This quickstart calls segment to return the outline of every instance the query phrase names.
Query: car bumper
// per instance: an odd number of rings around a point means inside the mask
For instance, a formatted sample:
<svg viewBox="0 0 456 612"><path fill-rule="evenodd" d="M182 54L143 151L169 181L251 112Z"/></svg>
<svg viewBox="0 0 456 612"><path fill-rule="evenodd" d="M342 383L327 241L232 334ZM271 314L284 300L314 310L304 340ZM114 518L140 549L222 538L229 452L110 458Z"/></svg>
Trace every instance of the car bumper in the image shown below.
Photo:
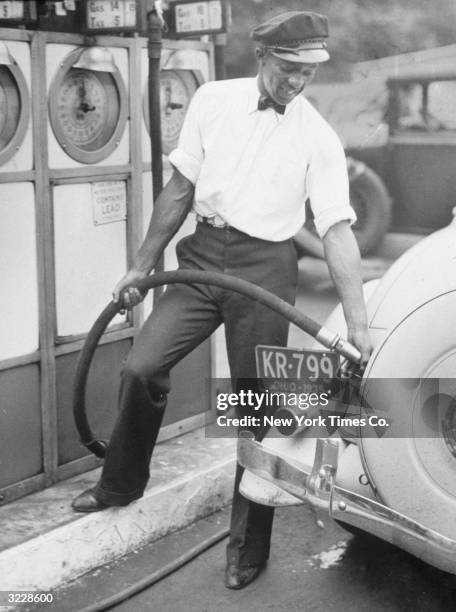
<svg viewBox="0 0 456 612"><path fill-rule="evenodd" d="M238 460L241 466L256 476L271 483L300 500L325 509L332 518L355 527L393 544L439 569L456 574L456 541L434 531L377 501L337 485L337 472L341 441L337 439L317 439L314 461L311 468L282 455L249 438L240 437L238 441Z"/></svg>

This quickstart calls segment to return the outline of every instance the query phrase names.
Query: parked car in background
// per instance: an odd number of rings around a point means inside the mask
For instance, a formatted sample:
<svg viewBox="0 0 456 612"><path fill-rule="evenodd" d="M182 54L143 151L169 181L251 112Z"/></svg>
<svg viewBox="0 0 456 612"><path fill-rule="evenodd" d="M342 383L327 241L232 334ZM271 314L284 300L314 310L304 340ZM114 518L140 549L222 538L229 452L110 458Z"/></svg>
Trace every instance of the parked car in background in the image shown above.
<svg viewBox="0 0 456 612"><path fill-rule="evenodd" d="M388 139L385 146L371 149L352 149L347 152L370 165L381 177L393 199L392 218L393 227L397 230L427 234L450 223L452 210L456 203L456 71L439 73L434 70L389 79L387 83L389 95L386 117L388 128Z"/></svg>
<svg viewBox="0 0 456 612"><path fill-rule="evenodd" d="M356 95L357 87L350 93L349 85L345 85L339 101L333 101L330 113L343 122L342 139L348 142L347 149L351 201L358 215L358 221L354 228L362 254L374 252L389 227L395 231L425 235L448 224L456 199L456 71L428 69L421 71L414 66L410 73L388 78L383 89L377 87L370 96ZM298 251L303 253L305 246L312 252L312 242L305 233L297 238ZM369 134L369 138L347 139L347 116L350 116L352 131L358 135Z"/></svg>

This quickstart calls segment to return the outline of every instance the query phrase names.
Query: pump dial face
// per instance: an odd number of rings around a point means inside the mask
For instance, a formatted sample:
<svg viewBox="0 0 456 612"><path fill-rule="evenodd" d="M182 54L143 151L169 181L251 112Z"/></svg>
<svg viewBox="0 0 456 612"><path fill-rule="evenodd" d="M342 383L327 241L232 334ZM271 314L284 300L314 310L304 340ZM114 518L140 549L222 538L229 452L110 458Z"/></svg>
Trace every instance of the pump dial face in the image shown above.
<svg viewBox="0 0 456 612"><path fill-rule="evenodd" d="M179 136L186 113L191 99L200 83L193 71L180 69L166 69L161 71L160 80L161 127L162 133L162 145L164 154L169 154L177 145ZM144 98L144 113L146 124L149 130L149 122L147 98L147 87Z"/></svg>
<svg viewBox="0 0 456 612"><path fill-rule="evenodd" d="M187 83L179 74L174 71L163 71L161 76L160 83L162 134L163 142L170 146L177 142L187 109L193 92L189 88Z"/></svg>
<svg viewBox="0 0 456 612"><path fill-rule="evenodd" d="M29 100L25 80L18 66L14 64L10 66L4 65L0 65L0 164L4 163L14 155L18 147L24 138L29 118Z"/></svg>
<svg viewBox="0 0 456 612"><path fill-rule="evenodd" d="M97 74L83 69L71 69L66 75L58 92L57 105L57 119L66 138L80 148L91 150L95 150L105 145L114 131L119 114L119 98L107 73L101 73ZM110 103L112 107L112 119L107 123L104 119L109 112L107 98L109 89L114 95Z"/></svg>
<svg viewBox="0 0 456 612"><path fill-rule="evenodd" d="M125 128L127 116L127 99L124 83L119 73L96 71L63 64L51 86L49 108L51 123L55 136L65 152L77 161L88 164L95 163L107 157L116 147Z"/></svg>

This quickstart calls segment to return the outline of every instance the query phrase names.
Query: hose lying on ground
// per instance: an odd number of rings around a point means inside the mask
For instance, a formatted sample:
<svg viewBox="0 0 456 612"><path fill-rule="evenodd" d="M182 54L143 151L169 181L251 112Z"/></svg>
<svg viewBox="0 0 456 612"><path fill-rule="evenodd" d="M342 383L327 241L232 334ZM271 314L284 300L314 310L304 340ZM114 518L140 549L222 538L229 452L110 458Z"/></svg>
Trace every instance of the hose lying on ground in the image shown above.
<svg viewBox="0 0 456 612"><path fill-rule="evenodd" d="M78 611L79 612L102 612L111 608L134 596L147 588L152 586L169 575L175 572L195 558L225 538L229 535L229 529L225 528L207 538L184 553L176 559L122 590L110 597L108 597Z"/></svg>

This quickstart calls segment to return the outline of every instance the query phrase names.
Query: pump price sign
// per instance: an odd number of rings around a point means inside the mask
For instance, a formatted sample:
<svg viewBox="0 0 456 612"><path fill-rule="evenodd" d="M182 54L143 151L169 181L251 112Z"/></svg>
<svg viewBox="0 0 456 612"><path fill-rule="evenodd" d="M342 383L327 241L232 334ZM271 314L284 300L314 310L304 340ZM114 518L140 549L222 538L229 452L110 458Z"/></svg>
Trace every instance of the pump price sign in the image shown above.
<svg viewBox="0 0 456 612"><path fill-rule="evenodd" d="M138 23L138 0L86 0L85 8L86 28L87 32L110 33L115 33L133 31L137 29Z"/></svg>
<svg viewBox="0 0 456 612"><path fill-rule="evenodd" d="M226 32L227 17L225 0L219 0L193 1L183 0L170 2L170 7L172 14L175 34L183 36L188 35L200 35Z"/></svg>
<svg viewBox="0 0 456 612"><path fill-rule="evenodd" d="M25 23L37 20L36 1L27 1L12 0L8 1L0 0L0 22L17 23Z"/></svg>
<svg viewBox="0 0 456 612"><path fill-rule="evenodd" d="M0 1L0 18L7 19L20 20L24 18L24 2L20 1Z"/></svg>

